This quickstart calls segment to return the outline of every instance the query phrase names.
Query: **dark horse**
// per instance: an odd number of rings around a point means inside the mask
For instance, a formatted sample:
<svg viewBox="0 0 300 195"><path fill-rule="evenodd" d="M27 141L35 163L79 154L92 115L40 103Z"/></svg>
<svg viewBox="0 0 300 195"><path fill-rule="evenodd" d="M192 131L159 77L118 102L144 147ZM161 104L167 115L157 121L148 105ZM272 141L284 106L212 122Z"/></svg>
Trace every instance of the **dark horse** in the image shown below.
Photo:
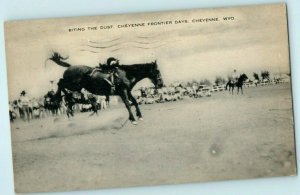
<svg viewBox="0 0 300 195"><path fill-rule="evenodd" d="M66 112L68 117L73 116L74 116L73 111L73 107L76 103L85 104L89 104L91 105L90 110L94 112L90 115L98 114L99 105L98 107L97 102L96 96L89 94L87 98L84 98L82 93L81 97L77 97L72 94L74 93L67 93L64 98L65 104L67 108Z"/></svg>
<svg viewBox="0 0 300 195"><path fill-rule="evenodd" d="M52 115L56 115L58 114L58 110L60 110L61 106L61 102L56 98L55 93L55 92L51 90L52 91L48 91L46 95L44 97L44 108L52 113Z"/></svg>
<svg viewBox="0 0 300 195"><path fill-rule="evenodd" d="M239 93L239 89L241 89L241 93L243 94L243 90L242 88L243 84L248 78L246 74L241 74L236 83L232 83L232 82L230 79L226 85L225 90L226 88L226 91L229 86L229 93L231 90L232 95L233 93L234 87L237 87L237 94Z"/></svg>
<svg viewBox="0 0 300 195"><path fill-rule="evenodd" d="M131 110L130 100L136 109L136 114L139 119L142 120L142 115L137 102L133 96L131 92L132 88L141 80L145 78L149 78L157 89L163 86L163 82L156 61L154 62L144 64L124 65L119 65L117 69L118 77L115 78L115 89L113 94L111 90L111 84L107 81L111 75L98 71L92 71L96 69L85 65L71 65L64 60L68 59L61 57L61 55L55 52L49 59L59 65L67 68L63 74L63 78L59 80L58 85L58 89L56 93L56 97L61 98L61 91L67 94L67 90L80 92L82 88L86 89L88 91L93 94L98 95L106 95L104 96L115 95L119 95L124 103L129 113L129 119L133 124L137 124L135 119Z"/></svg>

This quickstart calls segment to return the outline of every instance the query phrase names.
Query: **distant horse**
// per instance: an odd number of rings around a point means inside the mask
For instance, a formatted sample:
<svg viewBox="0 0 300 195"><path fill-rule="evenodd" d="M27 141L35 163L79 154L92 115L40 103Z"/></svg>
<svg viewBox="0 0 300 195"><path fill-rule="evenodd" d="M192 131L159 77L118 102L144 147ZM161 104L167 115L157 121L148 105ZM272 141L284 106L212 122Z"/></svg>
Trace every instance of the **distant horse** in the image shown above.
<svg viewBox="0 0 300 195"><path fill-rule="evenodd" d="M90 94L85 99L83 96L79 97L74 96L73 93L68 93L64 95L64 101L66 105L67 109L67 111L66 112L68 117L73 116L73 106L78 103L81 104L87 104L91 105L90 110L94 111L93 112L92 115L96 113L97 115L99 107L97 103L97 100L95 96Z"/></svg>
<svg viewBox="0 0 300 195"><path fill-rule="evenodd" d="M226 91L229 86L229 93L231 90L232 95L233 93L234 87L237 87L237 94L239 93L239 89L241 89L241 93L243 94L243 90L242 88L243 84L248 78L246 74L241 74L236 83L232 83L232 82L230 79L226 85L225 89Z"/></svg>
<svg viewBox="0 0 300 195"><path fill-rule="evenodd" d="M275 84L279 84L280 82L280 78L274 78L274 82Z"/></svg>
<svg viewBox="0 0 300 195"><path fill-rule="evenodd" d="M48 91L46 95L44 97L44 108L52 113L52 115L58 115L58 111L60 110L61 105L61 101L58 100L55 95L55 92L51 90L52 91Z"/></svg>
<svg viewBox="0 0 300 195"><path fill-rule="evenodd" d="M111 88L111 84L106 81L110 79L110 74L107 74L100 71L95 71L95 68L90 67L85 65L71 65L64 61L68 59L61 57L61 55L55 52L49 59L59 65L67 68L63 74L63 78L59 80L58 85L58 89L56 93L56 97L61 98L61 92L68 93L66 90L81 92L82 87L88 91L93 94L98 95L106 95L104 96L115 95L119 95L123 101L129 113L129 119L133 124L137 124L130 107L130 100L136 109L136 114L139 119L142 120L142 115L137 102L131 93L132 88L136 85L136 83L145 78L149 78L157 88L163 87L163 82L156 61L154 62L144 64L124 65L119 65L116 71L118 76L115 79L115 92L112 94Z"/></svg>

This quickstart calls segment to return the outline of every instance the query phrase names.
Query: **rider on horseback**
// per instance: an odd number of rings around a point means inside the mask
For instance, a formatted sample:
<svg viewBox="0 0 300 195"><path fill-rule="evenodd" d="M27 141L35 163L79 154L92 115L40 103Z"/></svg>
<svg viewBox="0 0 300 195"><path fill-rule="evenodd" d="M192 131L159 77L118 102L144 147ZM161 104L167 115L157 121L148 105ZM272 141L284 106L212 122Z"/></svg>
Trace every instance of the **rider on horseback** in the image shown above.
<svg viewBox="0 0 300 195"><path fill-rule="evenodd" d="M231 83L233 84L237 83L239 76L239 75L236 70L235 68L231 76Z"/></svg>
<svg viewBox="0 0 300 195"><path fill-rule="evenodd" d="M104 71L110 74L110 80L112 84L113 88L114 86L114 76L117 76L118 78L118 74L117 71L118 73L119 60L113 57L111 57L107 59L107 61L106 65L104 64L100 65L100 68Z"/></svg>
<svg viewBox="0 0 300 195"><path fill-rule="evenodd" d="M115 76L118 77L120 76L118 74L119 60L113 57L109 57L106 64L103 64L99 63L99 66L94 69L90 75L91 76L93 75L95 71L100 71L104 73L109 74L109 81L108 79L104 79L111 85L111 92L113 93L115 90Z"/></svg>
<svg viewBox="0 0 300 195"><path fill-rule="evenodd" d="M100 68L105 72L109 73L110 75L111 88L111 92L114 93L115 89L115 76L118 77L119 77L118 72L119 60L113 57L111 57L107 59L107 61L106 65L102 64L101 66L99 63Z"/></svg>

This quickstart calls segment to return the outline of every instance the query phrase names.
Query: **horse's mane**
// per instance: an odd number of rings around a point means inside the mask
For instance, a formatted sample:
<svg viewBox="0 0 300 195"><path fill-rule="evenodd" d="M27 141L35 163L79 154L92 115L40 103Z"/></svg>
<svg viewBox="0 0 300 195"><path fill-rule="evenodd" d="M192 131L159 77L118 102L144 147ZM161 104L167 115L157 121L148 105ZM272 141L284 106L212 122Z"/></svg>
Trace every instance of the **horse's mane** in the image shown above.
<svg viewBox="0 0 300 195"><path fill-rule="evenodd" d="M118 67L123 70L127 72L129 72L133 74L138 74L143 72L147 72L154 69L157 69L157 65L156 62L152 62L150 63L140 64L124 65L119 65Z"/></svg>

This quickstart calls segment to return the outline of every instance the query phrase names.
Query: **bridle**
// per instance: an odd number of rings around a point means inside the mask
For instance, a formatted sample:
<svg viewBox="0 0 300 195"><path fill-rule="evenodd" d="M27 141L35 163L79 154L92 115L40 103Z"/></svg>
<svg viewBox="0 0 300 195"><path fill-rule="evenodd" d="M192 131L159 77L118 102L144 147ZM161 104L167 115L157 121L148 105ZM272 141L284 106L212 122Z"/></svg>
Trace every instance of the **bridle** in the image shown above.
<svg viewBox="0 0 300 195"><path fill-rule="evenodd" d="M159 71L157 75L156 73L156 86L154 87L158 88L160 84L161 86L163 82L160 72Z"/></svg>

